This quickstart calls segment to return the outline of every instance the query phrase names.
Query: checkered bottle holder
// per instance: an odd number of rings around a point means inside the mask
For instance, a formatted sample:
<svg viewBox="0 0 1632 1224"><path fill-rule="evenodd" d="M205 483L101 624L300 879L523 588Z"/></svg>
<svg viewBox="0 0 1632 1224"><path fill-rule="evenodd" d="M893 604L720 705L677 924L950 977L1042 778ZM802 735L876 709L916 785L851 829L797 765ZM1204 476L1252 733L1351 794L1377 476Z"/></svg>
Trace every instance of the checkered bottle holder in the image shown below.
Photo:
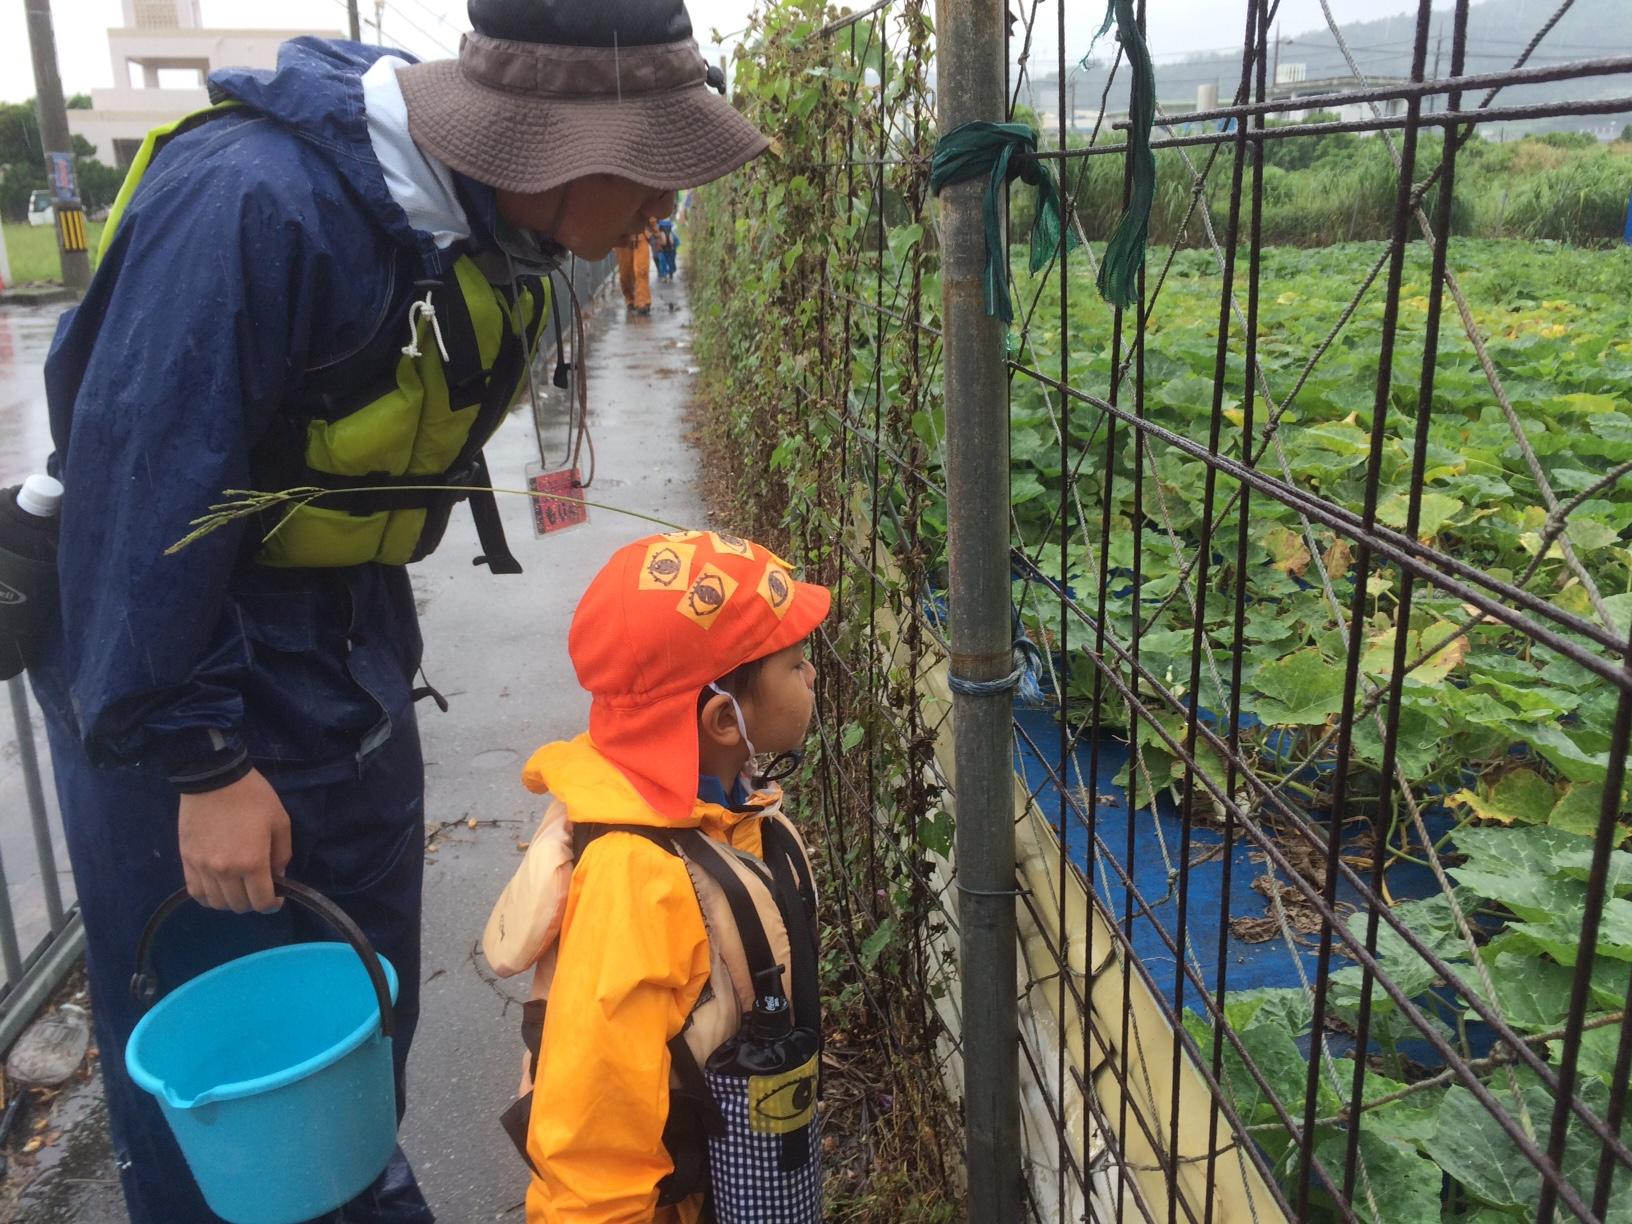
<svg viewBox="0 0 1632 1224"><path fill-rule="evenodd" d="M724 1127L709 1136L708 1149L713 1206L718 1224L821 1224L820 1140L817 1095L820 1038L814 1030L793 1027L789 1003L779 995L760 999L742 1034L723 1045L708 1061L704 1074Z"/></svg>

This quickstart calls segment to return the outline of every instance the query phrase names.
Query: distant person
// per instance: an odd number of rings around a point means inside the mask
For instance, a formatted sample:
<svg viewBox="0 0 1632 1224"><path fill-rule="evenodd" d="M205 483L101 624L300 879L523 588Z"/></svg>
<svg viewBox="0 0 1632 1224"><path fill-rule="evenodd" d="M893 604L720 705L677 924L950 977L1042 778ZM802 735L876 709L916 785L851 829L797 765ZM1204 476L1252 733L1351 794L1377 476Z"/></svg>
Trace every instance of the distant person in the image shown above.
<svg viewBox="0 0 1632 1224"><path fill-rule="evenodd" d="M574 615L568 646L579 681L591 694L588 733L539 748L524 768L523 783L554 800L488 922L483 952L501 975L532 972L532 991L521 1020L526 1056L521 1096L504 1121L534 1172L526 1197L527 1224L590 1220L695 1224L707 1195L720 1219L820 1224L820 1172L816 1103L821 1038L814 890L804 841L783 811L775 758L796 755L807 734L814 706L814 673L805 644L830 610L828 589L795 580L785 563L757 544L724 534L693 531L649 537L620 548L592 581Z"/></svg>
<svg viewBox="0 0 1632 1224"><path fill-rule="evenodd" d="M657 222L658 234L653 247L659 281L673 279L677 270L677 254L680 244L680 238L674 222L671 218L663 218Z"/></svg>
<svg viewBox="0 0 1632 1224"><path fill-rule="evenodd" d="M616 4L475 0L458 60L421 64L379 47L301 37L282 46L276 70L214 72L211 97L231 102L150 139L153 156L122 192L97 273L83 302L63 317L45 371L57 474L67 486L61 517L60 613L32 675L45 716L81 913L116 1163L133 1224L192 1224L213 1220L155 1102L128 1079L122 1052L139 1013L128 989L143 925L165 897L184 886L204 906L245 913L275 906L274 881L286 874L331 896L396 967L402 988L395 1007L397 1103L419 1009L424 778L414 707L421 642L406 564L434 550L460 495L406 491L399 483L465 485L494 568L511 571L479 451L525 380L524 353L549 311L542 279L565 253L600 260L624 234L670 212L675 190L724 175L765 150L767 141L713 91L682 0L621 0ZM272 918L182 910L158 941L157 975L166 990L231 957L315 932L291 905ZM284 519L239 520L165 555L227 491L316 485L372 487L363 496L329 497ZM342 1211L343 1220L422 1224L433 1217L400 1150L375 1185Z"/></svg>
<svg viewBox="0 0 1632 1224"><path fill-rule="evenodd" d="M622 295L630 312L642 316L649 316L651 299L650 283L652 236L656 231L656 217L646 217L641 224L623 237L616 249Z"/></svg>

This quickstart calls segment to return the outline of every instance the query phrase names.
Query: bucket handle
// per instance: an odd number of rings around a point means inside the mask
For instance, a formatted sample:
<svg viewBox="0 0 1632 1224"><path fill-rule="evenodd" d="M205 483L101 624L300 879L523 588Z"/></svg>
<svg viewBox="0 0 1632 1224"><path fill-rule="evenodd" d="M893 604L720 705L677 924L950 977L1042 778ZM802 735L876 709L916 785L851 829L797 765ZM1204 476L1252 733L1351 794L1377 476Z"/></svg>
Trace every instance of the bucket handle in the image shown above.
<svg viewBox="0 0 1632 1224"><path fill-rule="evenodd" d="M324 920L342 936L362 960L375 994L380 1014L382 1035L390 1040L394 1034L394 1016L387 979L379 957L366 935L347 914L321 893L294 880L281 879L273 881L275 893L297 902ZM131 981L131 993L139 1008L145 1012L158 998L158 983L152 962L152 949L159 930L168 918L191 898L186 888L181 888L161 903L150 918L139 941L137 957L138 968Z"/></svg>

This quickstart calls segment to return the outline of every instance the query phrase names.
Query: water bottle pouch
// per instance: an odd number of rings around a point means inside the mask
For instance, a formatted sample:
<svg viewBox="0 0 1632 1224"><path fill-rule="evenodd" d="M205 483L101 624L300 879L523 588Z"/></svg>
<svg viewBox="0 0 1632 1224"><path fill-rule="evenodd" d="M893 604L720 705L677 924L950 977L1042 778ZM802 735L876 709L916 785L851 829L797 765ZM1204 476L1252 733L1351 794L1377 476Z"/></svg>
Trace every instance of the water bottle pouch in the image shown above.
<svg viewBox="0 0 1632 1224"><path fill-rule="evenodd" d="M821 1199L819 1121L816 1106L819 1054L791 1071L762 1075L743 1075L705 1069L709 1089L724 1119L723 1132L709 1137L708 1148L714 1210L720 1224L819 1224Z"/></svg>

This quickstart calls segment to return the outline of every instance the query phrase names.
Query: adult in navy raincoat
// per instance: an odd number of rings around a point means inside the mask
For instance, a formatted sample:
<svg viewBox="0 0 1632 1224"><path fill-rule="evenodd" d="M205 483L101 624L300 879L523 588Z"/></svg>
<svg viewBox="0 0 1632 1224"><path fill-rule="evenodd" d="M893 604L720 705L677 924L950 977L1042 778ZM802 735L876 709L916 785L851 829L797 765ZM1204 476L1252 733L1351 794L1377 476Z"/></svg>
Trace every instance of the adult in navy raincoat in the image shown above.
<svg viewBox="0 0 1632 1224"><path fill-rule="evenodd" d="M345 909L399 972L395 1050L399 1083L417 1018L424 781L412 697L422 647L406 570L381 564L269 567L254 560L260 532L240 522L165 555L224 490L247 488L303 437L315 395L357 400L397 369L421 286L469 253L495 281L548 266L564 249L595 260L643 218L671 210L674 190L726 174L763 150L766 141L712 92L681 0L473 0L460 60L418 65L381 48L303 38L284 45L276 70L216 72L211 96L242 105L169 140L147 168L81 305L64 316L45 371L58 474L63 478L60 629L36 669L87 939L87 960L115 1149L134 1224L213 1221L155 1104L126 1078L122 1053L138 1013L127 989L142 924L164 896L184 885L206 907L185 907L160 939L156 976L168 985L251 949L317 933L290 907L269 918L274 878L284 874L323 891ZM433 1218L400 1151L375 1185L334 1217L350 1221L424 1221Z"/></svg>

